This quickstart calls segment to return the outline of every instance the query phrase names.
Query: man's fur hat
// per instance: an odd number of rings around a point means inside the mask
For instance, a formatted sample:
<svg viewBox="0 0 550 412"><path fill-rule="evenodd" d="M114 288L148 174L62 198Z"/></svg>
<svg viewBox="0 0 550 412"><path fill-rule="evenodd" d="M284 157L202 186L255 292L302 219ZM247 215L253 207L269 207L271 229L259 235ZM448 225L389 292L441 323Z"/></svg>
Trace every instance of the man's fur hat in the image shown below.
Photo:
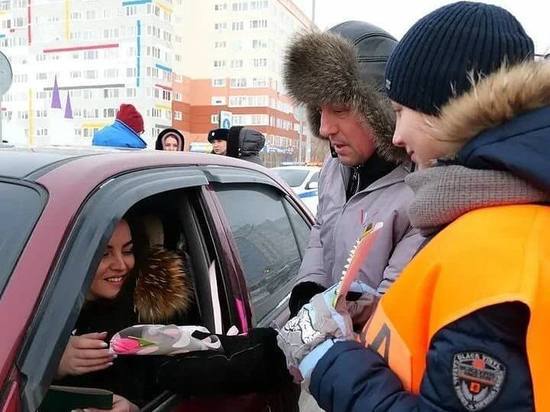
<svg viewBox="0 0 550 412"><path fill-rule="evenodd" d="M406 159L405 151L392 145L392 140L394 129L394 116L389 101L383 91L384 71L387 60L398 41L383 30L371 24L355 21L349 21L334 27L327 32L314 31L297 35L287 50L284 63L284 80L290 96L297 102L306 106L311 130L319 138L320 118L319 108L324 104L343 105L357 111L373 130L378 153L387 160L398 161Z"/></svg>

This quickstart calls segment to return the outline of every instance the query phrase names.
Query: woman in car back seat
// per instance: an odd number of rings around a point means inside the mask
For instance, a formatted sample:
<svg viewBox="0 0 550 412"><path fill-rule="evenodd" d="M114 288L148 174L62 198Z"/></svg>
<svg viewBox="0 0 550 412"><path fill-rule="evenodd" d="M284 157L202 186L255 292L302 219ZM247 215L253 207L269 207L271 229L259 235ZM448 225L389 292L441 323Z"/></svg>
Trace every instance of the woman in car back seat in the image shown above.
<svg viewBox="0 0 550 412"><path fill-rule="evenodd" d="M56 384L105 388L116 393L113 411L133 411L160 392L154 383L154 374L148 369L158 361L155 356L119 357L109 352L107 343L113 334L120 330L138 323L167 323L188 324L186 317L193 295L191 284L187 276L182 258L177 254L158 247L148 250L146 259L140 263L140 249L136 249L130 228L126 220L121 220L117 225L100 262L75 327L75 331L70 338L58 367ZM154 276L163 277L163 282L150 282Z"/></svg>

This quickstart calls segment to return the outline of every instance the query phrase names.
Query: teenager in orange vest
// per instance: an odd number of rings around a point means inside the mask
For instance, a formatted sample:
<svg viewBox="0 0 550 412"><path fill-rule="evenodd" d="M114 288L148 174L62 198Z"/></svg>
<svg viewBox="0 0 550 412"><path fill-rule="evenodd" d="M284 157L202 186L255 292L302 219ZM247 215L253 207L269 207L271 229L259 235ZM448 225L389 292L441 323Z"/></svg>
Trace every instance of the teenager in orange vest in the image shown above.
<svg viewBox="0 0 550 412"><path fill-rule="evenodd" d="M299 366L303 376L311 379L309 389L325 411L550 411L550 357L546 348L550 316L550 64L533 61L533 43L517 20L505 9L481 3L459 2L440 8L421 19L405 35L390 58L386 71L386 88L397 116L393 143L404 148L421 169L405 178L416 194L409 211L411 223L425 234L429 240L378 304L377 309L361 335L361 343L349 339L351 322L315 297L292 322L305 335L330 337L301 359L291 359L290 366ZM281 339L286 354L300 343ZM323 317L334 321L318 322Z"/></svg>

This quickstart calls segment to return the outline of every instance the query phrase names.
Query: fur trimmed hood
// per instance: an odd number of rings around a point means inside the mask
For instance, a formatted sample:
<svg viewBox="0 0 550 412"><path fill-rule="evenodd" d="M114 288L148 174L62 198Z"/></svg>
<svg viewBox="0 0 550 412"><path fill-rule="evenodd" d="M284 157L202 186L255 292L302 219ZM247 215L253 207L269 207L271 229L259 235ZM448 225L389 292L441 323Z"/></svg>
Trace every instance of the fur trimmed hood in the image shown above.
<svg viewBox="0 0 550 412"><path fill-rule="evenodd" d="M134 308L140 323L165 323L177 315L187 312L194 299L193 289L184 260L178 253L157 246L150 249L148 256L139 270L134 291Z"/></svg>
<svg viewBox="0 0 550 412"><path fill-rule="evenodd" d="M184 151L185 143L185 139L183 134L179 130L172 128L167 128L160 132L155 143L155 150L164 150L163 146L165 141L168 137L172 137L177 141L178 147L178 151Z"/></svg>
<svg viewBox="0 0 550 412"><path fill-rule="evenodd" d="M398 161L406 159L405 150L392 145L392 140L395 120L389 101L381 91L385 64L397 41L390 35L377 27L361 22L349 22L338 26L327 32L312 31L295 36L286 52L284 63L284 80L290 96L299 104L304 104L307 110L309 123L312 133L319 137L320 120L319 107L325 104L334 104L347 106L358 112L374 131L378 153L387 160Z"/></svg>
<svg viewBox="0 0 550 412"><path fill-rule="evenodd" d="M456 145L457 152L454 161L469 168L478 169L505 170L550 193L550 64L546 61L531 61L510 67L504 66L489 76L473 81L472 89L467 93L452 100L442 108L440 116L429 120L430 133L433 138Z"/></svg>

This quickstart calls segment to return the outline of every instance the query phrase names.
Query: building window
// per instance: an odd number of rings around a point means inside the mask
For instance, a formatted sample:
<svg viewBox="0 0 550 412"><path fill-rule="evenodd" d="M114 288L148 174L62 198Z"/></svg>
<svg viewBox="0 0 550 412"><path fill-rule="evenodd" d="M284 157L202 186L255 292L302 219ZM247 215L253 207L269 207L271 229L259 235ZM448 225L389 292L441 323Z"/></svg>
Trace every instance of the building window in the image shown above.
<svg viewBox="0 0 550 412"><path fill-rule="evenodd" d="M118 98L118 89L103 89L103 97L107 99L110 98Z"/></svg>
<svg viewBox="0 0 550 412"><path fill-rule="evenodd" d="M215 114L211 115L211 123L214 124L218 124L219 120L219 116L218 114Z"/></svg>
<svg viewBox="0 0 550 412"><path fill-rule="evenodd" d="M182 121L181 120L183 119L182 112L180 111L174 111L174 120Z"/></svg>
<svg viewBox="0 0 550 412"><path fill-rule="evenodd" d="M232 31L240 31L244 30L244 22L240 21L241 22L233 22L232 25Z"/></svg>
<svg viewBox="0 0 550 412"><path fill-rule="evenodd" d="M254 58L253 61L253 67L267 67L268 63L268 59L266 58Z"/></svg>
<svg viewBox="0 0 550 412"><path fill-rule="evenodd" d="M115 117L116 113L116 109L112 108L106 108L108 109L104 109L103 116L103 117L107 118L111 118Z"/></svg>
<svg viewBox="0 0 550 412"><path fill-rule="evenodd" d="M83 58L86 60L93 60L98 58L98 51L96 50L89 50L83 52Z"/></svg>
<svg viewBox="0 0 550 412"><path fill-rule="evenodd" d="M84 73L84 78L89 79L95 79L99 76L97 76L97 71L95 70L86 70Z"/></svg>
<svg viewBox="0 0 550 412"><path fill-rule="evenodd" d="M225 79L226 78L213 78L212 81L212 87L225 87L226 82Z"/></svg>
<svg viewBox="0 0 550 412"><path fill-rule="evenodd" d="M248 2L234 2L232 5L232 11L236 12L243 11L247 11L248 9Z"/></svg>
<svg viewBox="0 0 550 412"><path fill-rule="evenodd" d="M252 81L252 87L257 88L261 88L268 87L268 82L266 78L253 78Z"/></svg>
<svg viewBox="0 0 550 412"><path fill-rule="evenodd" d="M231 78L230 87L233 88L246 88L247 86L247 79L245 78L233 78L232 80Z"/></svg>
<svg viewBox="0 0 550 412"><path fill-rule="evenodd" d="M230 65L231 68L242 68L243 66L243 60L241 59L233 59L235 60L231 60Z"/></svg>
<svg viewBox="0 0 550 412"><path fill-rule="evenodd" d="M226 48L227 44L226 41L215 41L214 47L217 48Z"/></svg>
<svg viewBox="0 0 550 412"><path fill-rule="evenodd" d="M227 10L227 4L225 3L218 3L214 5L214 10L216 11L220 11Z"/></svg>
<svg viewBox="0 0 550 412"><path fill-rule="evenodd" d="M269 125L269 116L265 114L252 114L250 115L232 115L232 121L233 125L238 126L256 126L265 125L265 126Z"/></svg>
<svg viewBox="0 0 550 412"><path fill-rule="evenodd" d="M104 77L112 79L114 78L118 78L119 74L119 70L115 68L111 68L109 69L105 69L104 72Z"/></svg>
<svg viewBox="0 0 550 412"><path fill-rule="evenodd" d="M267 41L265 40L257 39L253 39L252 42L252 48L255 49L263 49L267 48Z"/></svg>
<svg viewBox="0 0 550 412"><path fill-rule="evenodd" d="M26 74L15 74L13 77L14 82L19 83L27 83L28 81L28 75Z"/></svg>
<svg viewBox="0 0 550 412"><path fill-rule="evenodd" d="M267 28L268 26L268 24L267 19L259 19L255 20L251 20L250 23L250 28L253 29L258 29Z"/></svg>
<svg viewBox="0 0 550 412"><path fill-rule="evenodd" d="M224 105L226 104L226 100L225 96L213 96L211 99L211 104L214 105Z"/></svg>
<svg viewBox="0 0 550 412"><path fill-rule="evenodd" d="M268 106L269 98L265 95L260 95L256 96L229 96L229 107L261 107Z"/></svg>
<svg viewBox="0 0 550 412"><path fill-rule="evenodd" d="M222 31L227 29L227 23L225 22L221 23L215 23L214 25L214 29L217 31Z"/></svg>
<svg viewBox="0 0 550 412"><path fill-rule="evenodd" d="M216 68L220 68L225 67L226 62L224 61L226 60L214 60L213 65Z"/></svg>
<svg viewBox="0 0 550 412"><path fill-rule="evenodd" d="M259 1L252 1L250 2L250 6L251 10L262 9L264 9L268 7L268 0L261 0Z"/></svg>
<svg viewBox="0 0 550 412"><path fill-rule="evenodd" d="M126 6L126 16L132 16L137 14L137 8L134 4L134 6Z"/></svg>

